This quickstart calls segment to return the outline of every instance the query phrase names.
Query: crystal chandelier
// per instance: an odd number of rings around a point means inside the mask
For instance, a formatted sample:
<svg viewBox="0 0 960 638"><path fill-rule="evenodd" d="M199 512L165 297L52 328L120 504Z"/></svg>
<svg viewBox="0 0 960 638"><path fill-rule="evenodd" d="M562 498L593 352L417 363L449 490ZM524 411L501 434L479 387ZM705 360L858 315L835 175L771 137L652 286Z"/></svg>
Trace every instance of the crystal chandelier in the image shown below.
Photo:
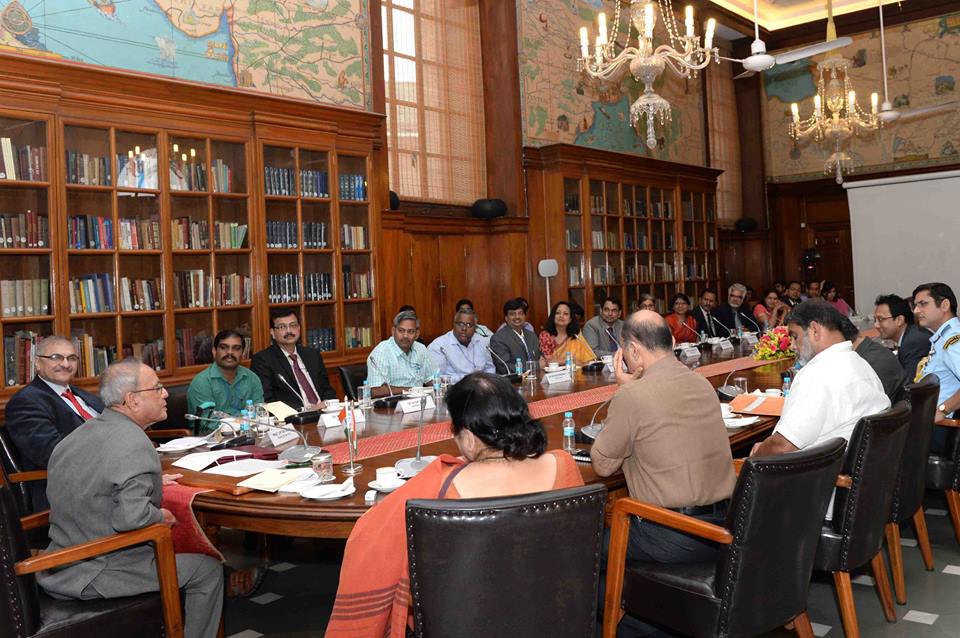
<svg viewBox="0 0 960 638"><path fill-rule="evenodd" d="M629 69L635 81L644 83L644 91L630 108L631 124L639 129L639 123L646 117L646 144L651 150L657 146L655 127L667 125L672 119L670 103L653 90L653 84L667 66L680 78L693 78L713 60L719 61L717 50L712 47L716 20L708 20L702 48L699 37L694 34L693 8L687 5L684 20L685 33L681 36L670 0L657 0L659 11L670 38L670 43L654 47L653 32L657 19L653 1L629 0L630 17L624 45L618 47L616 40L620 32L621 0L615 0L616 5L613 24L612 38L608 37L606 13L598 14L598 31L591 56L588 30L585 26L580 29L581 56L577 62L578 71L584 71L593 78L617 83ZM637 46L630 46L632 28L637 30Z"/></svg>
<svg viewBox="0 0 960 638"><path fill-rule="evenodd" d="M843 183L843 175L854 171L854 160L848 151L851 138L860 133L879 129L883 122L878 116L878 93L871 93L871 113L860 108L848 74L849 64L843 57L833 56L818 65L819 77L817 92L814 98L814 111L809 118L800 120L798 103L791 103L792 120L787 131L793 139L800 141L812 138L817 144L821 142L833 149L824 166L824 173L834 174L837 184Z"/></svg>

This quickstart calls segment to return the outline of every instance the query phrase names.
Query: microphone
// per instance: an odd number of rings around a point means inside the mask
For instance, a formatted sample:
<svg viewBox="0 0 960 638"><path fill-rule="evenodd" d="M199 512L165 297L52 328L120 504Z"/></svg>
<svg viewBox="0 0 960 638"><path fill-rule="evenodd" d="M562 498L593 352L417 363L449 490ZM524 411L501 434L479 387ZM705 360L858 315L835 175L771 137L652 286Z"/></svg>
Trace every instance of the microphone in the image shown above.
<svg viewBox="0 0 960 638"><path fill-rule="evenodd" d="M715 313L711 315L712 320L716 321L718 323L728 331L728 335L726 336L730 336L734 331L729 327L717 318L716 319Z"/></svg>
<svg viewBox="0 0 960 638"><path fill-rule="evenodd" d="M256 427L265 427L287 433L293 432L297 434L303 445L295 445L283 451L278 458L293 463L303 463L307 462L315 455L322 451L321 447L309 446L302 432L294 428L285 428L267 423L255 422ZM219 424L222 419L214 419L205 417L201 417L191 414L185 414L184 418L189 421L213 421Z"/></svg>
<svg viewBox="0 0 960 638"><path fill-rule="evenodd" d="M491 335L478 325L476 327L476 332L477 332L483 337L490 337Z"/></svg>
<svg viewBox="0 0 960 638"><path fill-rule="evenodd" d="M503 364L506 371L502 376L506 377L512 383L518 383L521 379L521 375L513 373L512 375L509 371L510 369L505 360L499 355L487 344L486 349L499 361Z"/></svg>
<svg viewBox="0 0 960 638"><path fill-rule="evenodd" d="M747 314L747 313L740 311L740 315L745 318L753 324L757 329L758 333L763 331L754 319Z"/></svg>
<svg viewBox="0 0 960 638"><path fill-rule="evenodd" d="M700 338L700 334L695 330L686 324L685 320L680 322L680 325L684 327L688 330L693 333L697 336L697 344L699 344L701 340Z"/></svg>
<svg viewBox="0 0 960 638"><path fill-rule="evenodd" d="M300 391L294 388L285 378L281 373L276 373L276 375L283 383L289 389L301 400L302 408L307 406L307 404L303 396Z"/></svg>
<svg viewBox="0 0 960 638"><path fill-rule="evenodd" d="M384 374L379 366L376 362L372 356L368 358L368 361L373 367L381 376L384 380L384 384L387 385L390 396L394 396L394 391L392 387L389 382L387 375Z"/></svg>
<svg viewBox="0 0 960 638"><path fill-rule="evenodd" d="M724 380L724 384L716 389L721 399L725 399L728 401L743 393L740 387L728 385L730 377L735 373L743 370L745 367L738 367L732 370L731 370Z"/></svg>

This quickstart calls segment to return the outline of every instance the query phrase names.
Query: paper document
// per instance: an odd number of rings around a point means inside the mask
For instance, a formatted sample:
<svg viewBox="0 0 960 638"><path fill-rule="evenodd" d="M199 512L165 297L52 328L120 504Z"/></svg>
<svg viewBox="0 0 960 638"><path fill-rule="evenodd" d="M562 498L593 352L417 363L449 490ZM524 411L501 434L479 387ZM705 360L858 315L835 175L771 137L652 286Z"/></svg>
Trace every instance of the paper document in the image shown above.
<svg viewBox="0 0 960 638"><path fill-rule="evenodd" d="M273 493L278 491L281 487L308 477L315 477L316 475L311 468L277 469L265 470L237 484L240 486Z"/></svg>
<svg viewBox="0 0 960 638"><path fill-rule="evenodd" d="M275 401L264 405L268 412L278 419L279 422L284 422L287 417L298 413L298 411L281 401Z"/></svg>
<svg viewBox="0 0 960 638"><path fill-rule="evenodd" d="M287 465L287 461L274 460L276 461L257 459L244 459L216 466L204 471L204 473L236 477L249 476L270 469L282 468Z"/></svg>
<svg viewBox="0 0 960 638"><path fill-rule="evenodd" d="M244 456L250 456L249 452L234 450L219 450L217 451L201 452L186 455L172 464L176 467L197 471L201 471L223 458L234 458Z"/></svg>

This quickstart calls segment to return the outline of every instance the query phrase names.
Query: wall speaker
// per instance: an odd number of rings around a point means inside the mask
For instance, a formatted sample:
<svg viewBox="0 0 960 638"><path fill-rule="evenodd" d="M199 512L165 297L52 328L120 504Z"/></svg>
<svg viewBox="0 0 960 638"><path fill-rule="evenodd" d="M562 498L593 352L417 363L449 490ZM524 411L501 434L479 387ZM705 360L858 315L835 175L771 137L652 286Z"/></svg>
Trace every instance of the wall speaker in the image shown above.
<svg viewBox="0 0 960 638"><path fill-rule="evenodd" d="M389 190L389 206L390 210L395 211L399 209L400 205L400 201L399 197L395 191Z"/></svg>
<svg viewBox="0 0 960 638"><path fill-rule="evenodd" d="M472 216L485 219L490 219L498 217L505 216L507 212L507 207L504 201L500 199L478 199L471 207L470 211Z"/></svg>

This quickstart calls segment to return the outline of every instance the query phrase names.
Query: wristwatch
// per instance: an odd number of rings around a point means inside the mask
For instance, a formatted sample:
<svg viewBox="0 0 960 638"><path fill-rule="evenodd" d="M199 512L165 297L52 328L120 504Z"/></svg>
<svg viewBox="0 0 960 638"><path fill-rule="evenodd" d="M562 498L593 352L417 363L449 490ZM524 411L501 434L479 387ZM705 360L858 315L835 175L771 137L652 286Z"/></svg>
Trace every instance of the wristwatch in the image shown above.
<svg viewBox="0 0 960 638"><path fill-rule="evenodd" d="M943 403L938 406L937 410L945 415L946 415L947 412L945 403Z"/></svg>

